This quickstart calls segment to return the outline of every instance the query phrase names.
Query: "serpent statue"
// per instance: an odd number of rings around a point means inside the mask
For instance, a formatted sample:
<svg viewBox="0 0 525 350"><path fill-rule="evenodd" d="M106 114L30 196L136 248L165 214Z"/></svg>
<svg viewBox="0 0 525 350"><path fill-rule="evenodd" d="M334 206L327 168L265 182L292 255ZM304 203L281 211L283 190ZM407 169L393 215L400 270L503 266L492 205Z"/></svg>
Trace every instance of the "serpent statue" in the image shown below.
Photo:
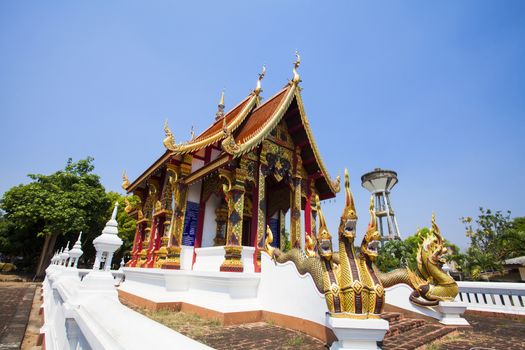
<svg viewBox="0 0 525 350"><path fill-rule="evenodd" d="M373 197L370 202L370 222L357 254L354 245L356 233L357 215L350 185L348 172L345 168L345 205L338 228L339 252L332 252L332 237L329 232L317 196L315 202L319 220L319 226L317 237L307 236L305 251L296 247L285 253L271 246L274 237L268 226L265 247L266 252L278 263L293 262L301 275L308 273L312 276L317 289L325 295L327 306L332 317L361 319L372 318L379 318L385 303L385 289L394 285L403 283L414 289L409 299L412 303L422 306L436 306L441 301L452 301L458 293L457 283L440 268L444 261L443 257L447 250L433 214L432 219L432 228L426 236L419 235L421 240L417 253L417 270L413 271L408 268L401 268L385 273L381 272L374 264L376 258L381 237L377 227L377 220L375 215Z"/></svg>

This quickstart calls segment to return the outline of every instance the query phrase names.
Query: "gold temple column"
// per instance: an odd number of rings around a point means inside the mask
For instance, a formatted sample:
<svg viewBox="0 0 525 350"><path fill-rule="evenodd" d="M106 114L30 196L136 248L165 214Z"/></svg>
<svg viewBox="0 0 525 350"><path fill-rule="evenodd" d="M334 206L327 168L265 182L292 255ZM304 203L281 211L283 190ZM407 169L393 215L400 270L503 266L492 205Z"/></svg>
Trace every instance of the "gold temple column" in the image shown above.
<svg viewBox="0 0 525 350"><path fill-rule="evenodd" d="M171 222L171 226L167 251L167 257L162 267L164 269L181 269L180 258L182 238L184 227L184 222L188 193L188 186L181 180L191 172L191 156L184 156L184 162L178 167L172 168L174 173L172 181L174 197L174 205Z"/></svg>
<svg viewBox="0 0 525 350"><path fill-rule="evenodd" d="M285 211L281 209L280 208L278 212L279 214L279 229L280 247L279 247L281 251L285 251L286 247L285 248L286 236L285 214Z"/></svg>
<svg viewBox="0 0 525 350"><path fill-rule="evenodd" d="M245 191L244 182L246 179L246 170L237 168L234 174L224 169L220 170L219 176L226 179L227 184L222 186L228 202L228 217L226 241L225 252L225 259L223 263L220 267L220 271L224 271L243 272L243 265L241 260L242 246L242 230L244 206L244 197Z"/></svg>
<svg viewBox="0 0 525 350"><path fill-rule="evenodd" d="M167 179L166 179L162 193L161 206L161 210L155 213L160 219L160 224L162 225L162 229L159 227L157 228L158 232L162 232L161 242L158 250L155 251L155 257L154 268L161 268L166 262L168 252L169 234L170 236L169 228L171 223L170 218L172 214L172 206L174 187L173 183L176 176L176 167L172 163L167 165L166 173Z"/></svg>
<svg viewBox="0 0 525 350"><path fill-rule="evenodd" d="M293 191L291 201L291 210L290 223L291 227L290 232L290 236L291 244L292 248L301 248L301 232L302 228L301 223L301 183L302 177L298 174L294 174L292 181Z"/></svg>
<svg viewBox="0 0 525 350"><path fill-rule="evenodd" d="M154 207L158 191L158 181L154 179L150 179L148 182L148 196L144 204L143 209L143 218L138 220L137 224L143 225L144 229L144 237L142 243L142 249L139 255L139 261L137 265L139 267L146 267L145 265L147 261L148 253L150 246L151 235L152 229L152 223Z"/></svg>
<svg viewBox="0 0 525 350"><path fill-rule="evenodd" d="M256 250L257 258L257 267L260 272L261 262L261 250L264 250L265 237L266 229L266 197L265 188L266 170L266 166L261 164L259 168L258 175L258 200L256 204L257 206L257 245Z"/></svg>

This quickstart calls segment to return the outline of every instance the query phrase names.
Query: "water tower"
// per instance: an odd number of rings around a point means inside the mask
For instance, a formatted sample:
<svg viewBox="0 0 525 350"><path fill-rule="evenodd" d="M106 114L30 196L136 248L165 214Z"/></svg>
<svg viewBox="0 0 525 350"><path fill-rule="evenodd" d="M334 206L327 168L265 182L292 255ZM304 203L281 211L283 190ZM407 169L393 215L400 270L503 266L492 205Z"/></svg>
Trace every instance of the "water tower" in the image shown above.
<svg viewBox="0 0 525 350"><path fill-rule="evenodd" d="M396 239L400 239L400 234L396 218L391 204L390 195L390 191L398 183L397 173L393 171L377 168L372 171L365 174L361 177L363 187L370 191L375 197L375 210L377 218L379 230L383 241Z"/></svg>

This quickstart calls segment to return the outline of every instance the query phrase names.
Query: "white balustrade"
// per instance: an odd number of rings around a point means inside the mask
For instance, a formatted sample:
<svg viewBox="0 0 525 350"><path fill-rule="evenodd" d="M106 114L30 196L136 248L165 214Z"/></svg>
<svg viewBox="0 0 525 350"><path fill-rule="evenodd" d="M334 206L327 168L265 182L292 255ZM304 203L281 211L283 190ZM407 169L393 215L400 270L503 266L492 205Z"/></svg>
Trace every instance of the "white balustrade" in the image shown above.
<svg viewBox="0 0 525 350"><path fill-rule="evenodd" d="M79 271L75 268L56 265L51 265L48 269L42 290L44 322L41 332L44 336L45 348L49 350L78 349L141 349L151 348L206 349L210 348L168 328L122 305L118 299L116 289L109 271L95 271L95 277L91 276L80 280L80 275L86 276L88 271ZM119 276L119 271L110 271L115 275Z"/></svg>
<svg viewBox="0 0 525 350"><path fill-rule="evenodd" d="M476 282L458 281L459 293L455 300L467 303L467 310L505 313L510 314L525 315L525 283L486 282Z"/></svg>

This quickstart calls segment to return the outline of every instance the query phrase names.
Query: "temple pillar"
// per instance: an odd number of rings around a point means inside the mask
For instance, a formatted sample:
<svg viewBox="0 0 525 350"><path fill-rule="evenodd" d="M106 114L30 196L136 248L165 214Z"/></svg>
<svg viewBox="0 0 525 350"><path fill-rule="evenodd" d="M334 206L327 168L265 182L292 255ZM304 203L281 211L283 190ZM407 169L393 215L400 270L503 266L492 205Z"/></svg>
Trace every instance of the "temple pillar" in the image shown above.
<svg viewBox="0 0 525 350"><path fill-rule="evenodd" d="M172 205L174 188L173 183L174 179L176 176L176 169L174 164L167 164L166 173L166 177L163 188L158 210L155 213L155 217L158 218L156 246L158 248L154 252L153 267L158 268L162 268L167 258L168 250L167 250L169 239L169 226L171 222L170 218L172 213Z"/></svg>
<svg viewBox="0 0 525 350"><path fill-rule="evenodd" d="M245 189L244 182L246 179L246 170L238 168L233 173L223 169L220 170L220 176L226 179L228 185L223 185L228 204L228 217L225 253L225 259L223 263L220 267L220 271L243 272L243 266L241 258L242 248L242 227L244 207L244 199Z"/></svg>
<svg viewBox="0 0 525 350"><path fill-rule="evenodd" d="M145 203L143 208L144 214L144 218L138 222L144 226L144 234L142 244L142 249L139 256L139 262L136 264L140 267L146 267L148 258L151 253L151 244L153 240L154 228L156 227L156 223L153 219L154 210L154 206L156 202L158 193L158 181L155 179L149 179L148 182L148 189L149 187L148 197Z"/></svg>
<svg viewBox="0 0 525 350"><path fill-rule="evenodd" d="M278 213L279 217L279 244L280 242L279 247L281 251L285 251L286 249L286 233L285 216L286 212L282 209L279 209Z"/></svg>
<svg viewBox="0 0 525 350"><path fill-rule="evenodd" d="M302 177L298 174L294 174L292 181L292 192L290 224L291 225L290 232L290 239L292 248L301 248L301 234L302 230L301 226L301 183Z"/></svg>
<svg viewBox="0 0 525 350"><path fill-rule="evenodd" d="M310 186L311 181L312 180L308 179L307 184L307 191L305 205L304 213L304 217L305 231L306 235L311 236L312 234L312 208L311 204L312 196L312 192Z"/></svg>
<svg viewBox="0 0 525 350"><path fill-rule="evenodd" d="M142 248L142 238L143 234L142 229L142 225L138 222L139 220L138 219L136 226L135 237L131 254L131 259L128 261L127 266L130 267L136 267L138 262L140 252Z"/></svg>
<svg viewBox="0 0 525 350"><path fill-rule="evenodd" d="M261 269L261 250L264 250L265 239L266 229L266 194L265 189L266 169L266 165L261 164L259 168L258 174L257 193L257 201L255 201L257 209L257 234L256 241L254 258L255 262L255 271L260 273Z"/></svg>
<svg viewBox="0 0 525 350"><path fill-rule="evenodd" d="M184 228L184 222L188 193L188 185L183 182L182 178L188 175L191 171L191 156L186 155L182 164L174 170L176 175L172 182L174 186L174 208L172 216L171 225L167 250L167 257L165 262L162 266L163 269L180 269L180 257L182 241L182 237Z"/></svg>

